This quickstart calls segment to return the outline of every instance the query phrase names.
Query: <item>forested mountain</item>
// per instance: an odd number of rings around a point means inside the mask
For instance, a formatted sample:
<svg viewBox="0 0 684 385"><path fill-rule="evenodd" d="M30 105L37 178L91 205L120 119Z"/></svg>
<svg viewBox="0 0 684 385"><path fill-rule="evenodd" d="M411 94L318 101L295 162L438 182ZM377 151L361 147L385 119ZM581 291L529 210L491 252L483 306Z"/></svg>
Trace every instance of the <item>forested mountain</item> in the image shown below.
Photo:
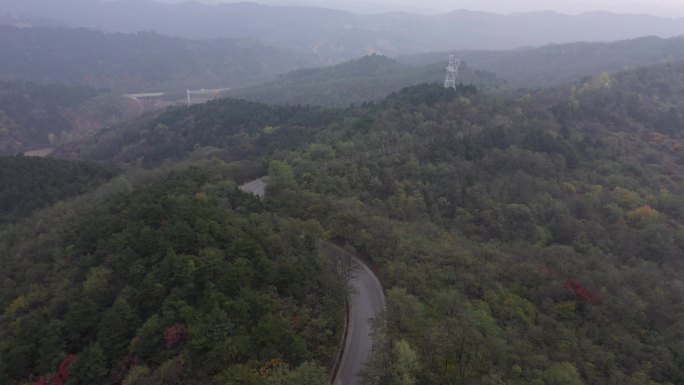
<svg viewBox="0 0 684 385"><path fill-rule="evenodd" d="M440 88L419 87L389 99L379 111L369 111L364 122L321 134L320 142L270 165L269 204L293 215L319 219L338 236L348 239L383 269L387 286L387 329L365 374L375 384L391 383L392 374L403 370L396 344L408 342L414 353L413 373L417 383L532 384L683 383L682 345L684 242L684 233L681 116L684 65L680 63L621 74L615 77L600 76L572 90L564 89L521 96L517 100L497 101L483 95L445 93Z"/></svg>
<svg viewBox="0 0 684 385"><path fill-rule="evenodd" d="M71 25L94 27L108 31L131 32L152 30L166 35L196 38L213 38L217 37L257 39L273 45L315 54L322 60L337 62L351 59L373 52L390 55L459 49L508 49L517 47L580 41L609 41L651 35L666 37L684 34L683 20L640 15L625 15L596 12L570 16L551 12L539 12L505 15L460 10L438 16L428 16L406 13L391 13L372 15L361 15L328 9L309 7L270 6L244 2L212 5L189 2L177 4L162 4L147 0L98 1L90 0L3 0L0 4L0 13L43 17L58 20Z"/></svg>
<svg viewBox="0 0 684 385"><path fill-rule="evenodd" d="M409 66L400 64L394 60L381 55L370 55L362 58L329 67L297 70L280 76L274 80L258 85L236 90L230 93L230 96L269 103L316 105L332 107L344 107L349 105L381 100L391 93L398 91L407 86L425 83L443 82L445 75L445 68L448 62L448 55L433 63L419 66ZM466 65L461 65L457 81L466 84L473 84L483 88L500 86L504 84L491 73L475 70Z"/></svg>
<svg viewBox="0 0 684 385"><path fill-rule="evenodd" d="M609 43L573 43L549 45L537 48L528 48L505 51L485 51L479 50L454 52L454 54L473 67L492 72L516 87L546 87L578 81L583 77L590 76L606 71L616 72L631 68L671 61L684 60L684 37L676 37L665 39L651 36ZM415 66L433 63L448 57L448 52L413 55L396 58L400 63Z"/></svg>
<svg viewBox="0 0 684 385"><path fill-rule="evenodd" d="M37 209L47 207L61 200L83 194L94 189L111 178L114 174L113 170L91 163L77 162L43 158L20 156L14 157L0 157L0 225L13 222Z"/></svg>
<svg viewBox="0 0 684 385"><path fill-rule="evenodd" d="M266 206L281 216L318 221L328 236L349 240L379 270L386 286L386 327L378 323L375 354L364 375L374 384L393 384L399 375L422 384L462 383L477 384L679 384L684 382L684 300L684 182L684 140L682 136L684 100L684 63L677 62L609 75L603 73L576 85L503 97L479 92L472 86L449 91L439 86L420 85L392 95L381 103L345 110L278 107L228 100L186 109L173 109L131 131L123 128L88 143L95 148L78 156L152 165L204 156L243 161L232 166L252 168L269 161ZM210 144L219 148L213 153L201 151ZM145 143L162 143L163 152Z"/></svg>
<svg viewBox="0 0 684 385"><path fill-rule="evenodd" d="M236 184L229 179L225 165L204 166L157 178L131 190L129 181L128 187L104 186L110 194L97 194L60 205L14 227L0 231L0 309L0 383L5 384L210 384L323 385L325 367L337 351L343 316L343 284L316 251L316 240L323 230L315 223L280 217L265 211L257 199L237 191Z"/></svg>
<svg viewBox="0 0 684 385"><path fill-rule="evenodd" d="M432 16L398 13L364 15L307 6L268 6L250 3L157 2L150 0L0 0L0 385L323 385L335 378L353 378L362 360L361 385L684 385L684 36L684 19L594 12L570 16L547 11L506 15L464 11ZM230 98L176 105L187 89L226 88ZM143 101L123 94L164 91L166 109L146 113ZM449 53L464 61L455 88L442 87ZM17 154L29 150L51 152L48 159ZM256 185L260 196L245 193ZM371 352L369 360L353 351Z"/></svg>
<svg viewBox="0 0 684 385"><path fill-rule="evenodd" d="M387 329L380 328L375 357L364 374L372 384L390 384L398 372L422 384L462 383L479 384L678 384L684 382L683 325L684 205L682 121L684 64L678 63L610 76L599 76L575 88L540 92L505 101L480 94L447 92L438 87L416 87L391 98L378 110L369 110L362 120L321 133L319 142L271 164L267 198L272 206L296 216L319 219L333 234L350 240L383 270L387 287Z"/></svg>
<svg viewBox="0 0 684 385"><path fill-rule="evenodd" d="M147 117L98 132L91 136L68 143L56 149L54 155L60 157L130 164L146 168L153 168L163 165L169 165L187 159L201 159L215 156L231 161L257 157L294 148L308 141L321 126L344 119L345 112L341 110L327 110L319 107L299 106L275 106L235 99L224 99L190 107L172 107L157 117Z"/></svg>
<svg viewBox="0 0 684 385"><path fill-rule="evenodd" d="M25 82L0 82L0 155L12 155L29 150L54 146L65 140L137 115L140 111L139 107L123 97L87 87L77 86L73 87L55 84L44 85Z"/></svg>
<svg viewBox="0 0 684 385"><path fill-rule="evenodd" d="M128 93L209 88L233 87L266 80L275 75L316 63L301 55L281 49L269 47L251 40L217 39L200 41L162 36L155 33L144 32L132 34L106 33L80 28L17 28L0 25L0 80L25 80L43 83L58 83L74 85L85 85L97 88L107 88L119 93Z"/></svg>

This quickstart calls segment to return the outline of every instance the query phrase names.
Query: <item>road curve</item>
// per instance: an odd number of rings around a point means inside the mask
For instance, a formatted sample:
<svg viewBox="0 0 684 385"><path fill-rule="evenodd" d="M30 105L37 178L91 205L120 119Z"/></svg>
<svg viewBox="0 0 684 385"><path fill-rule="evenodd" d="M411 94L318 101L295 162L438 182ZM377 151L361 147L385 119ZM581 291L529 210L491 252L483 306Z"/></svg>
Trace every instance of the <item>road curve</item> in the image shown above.
<svg viewBox="0 0 684 385"><path fill-rule="evenodd" d="M373 344L369 320L374 317L385 308L385 302L384 293L380 282L371 269L353 254L349 253L354 265L353 274L350 281L349 313L346 338L344 342L344 348L335 378L332 385L356 385L360 383L359 372L370 355ZM265 196L266 176L238 186L241 191L256 195L261 198Z"/></svg>
<svg viewBox="0 0 684 385"><path fill-rule="evenodd" d="M349 303L349 322L345 347L335 380L332 385L356 385L361 381L357 375L370 355L373 344L369 319L375 317L385 306L385 299L381 284L371 269L354 256L353 261L358 267L350 283L353 288Z"/></svg>

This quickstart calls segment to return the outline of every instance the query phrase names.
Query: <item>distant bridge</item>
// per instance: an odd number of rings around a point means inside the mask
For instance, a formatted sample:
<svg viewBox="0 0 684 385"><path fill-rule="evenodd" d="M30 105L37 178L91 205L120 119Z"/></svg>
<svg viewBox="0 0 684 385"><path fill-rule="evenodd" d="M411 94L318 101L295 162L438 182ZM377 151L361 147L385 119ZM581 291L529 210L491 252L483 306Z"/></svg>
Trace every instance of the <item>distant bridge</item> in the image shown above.
<svg viewBox="0 0 684 385"><path fill-rule="evenodd" d="M149 93L129 94L125 94L124 96L129 98L138 99L147 99L158 98L163 96L166 94L163 92L160 92L156 93Z"/></svg>
<svg viewBox="0 0 684 385"><path fill-rule="evenodd" d="M174 102L168 101L165 103L157 103L165 96L179 95L166 92L149 92L147 93L138 93L124 94L123 96L134 101L139 109L141 113L150 108L155 108L162 107L166 105L178 104L182 103L182 99ZM187 105L189 106L196 103L203 103L210 99L218 97L221 94L230 90L232 88L215 88L213 89L187 90ZM195 103L192 98L193 96L197 96L200 100Z"/></svg>

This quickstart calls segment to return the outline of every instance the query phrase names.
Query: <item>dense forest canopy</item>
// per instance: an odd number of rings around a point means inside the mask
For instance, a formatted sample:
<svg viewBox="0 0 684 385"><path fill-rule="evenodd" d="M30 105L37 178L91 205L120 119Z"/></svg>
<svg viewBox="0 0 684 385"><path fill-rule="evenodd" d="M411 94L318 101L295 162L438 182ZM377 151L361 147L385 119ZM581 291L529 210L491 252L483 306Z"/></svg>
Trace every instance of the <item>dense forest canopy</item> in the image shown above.
<svg viewBox="0 0 684 385"><path fill-rule="evenodd" d="M4 384L20 383L99 384L286 384L323 385L324 368L337 352L342 316L344 283L338 279L327 260L319 256L315 242L323 233L317 222L285 218L266 212L256 198L240 192L228 177L226 165L216 164L169 174L132 188L130 181L116 180L102 188L110 193L95 194L42 213L21 224L0 231L0 309L0 382Z"/></svg>
<svg viewBox="0 0 684 385"><path fill-rule="evenodd" d="M318 107L268 105L236 99L216 100L189 108L177 107L170 108L158 116L147 117L103 131L84 139L68 143L56 150L55 154L62 157L131 164L151 168L189 158L197 159L214 156L233 161L295 147L308 139L319 127L344 118L344 110L329 110Z"/></svg>
<svg viewBox="0 0 684 385"><path fill-rule="evenodd" d="M61 200L83 194L94 189L113 177L114 170L92 163L37 158L37 157L16 156L14 157L0 157L0 225L13 222L37 209L50 206Z"/></svg>
<svg viewBox="0 0 684 385"><path fill-rule="evenodd" d="M86 163L12 157L0 159L0 174L12 182L0 186L3 213L24 220L0 229L0 382L46 384L323 384L325 370L337 352L343 317L345 285L317 246L319 238L348 241L378 272L386 288L387 309L374 323L376 348L362 375L367 384L578 385L671 385L684 383L684 119L684 62L673 62L612 74L605 72L562 87L501 93L463 84L452 90L435 83L410 86L380 101L337 109L306 106L279 106L226 98L187 108L173 107L59 146L56 156L114 164L129 172L113 179L111 169ZM351 79L347 101L366 91L364 78L381 78L385 92L429 71L405 74L404 66L386 58L373 56L324 70L304 70L281 77L302 84L302 95L326 87L332 77ZM161 47L157 52L170 72L159 72L161 85L185 62L166 62L187 44L201 51L211 43L162 38L154 34L116 35L84 32L88 44L108 40L124 52L140 41ZM236 184L268 174L267 194L263 201L239 191ZM89 89L71 88L67 104L92 97ZM338 98L319 93L321 104L338 105ZM8 85L29 96L34 85ZM36 211L70 195L70 199L47 209ZM19 103L16 111L41 108ZM83 32L56 29L54 34ZM13 38L24 33L6 29Z"/></svg>
<svg viewBox="0 0 684 385"><path fill-rule="evenodd" d="M94 150L73 154L95 159L106 149L114 160L152 165L201 156L248 157L241 165L252 170L269 162L266 207L282 216L318 221L330 236L347 239L379 269L387 287L386 328L379 322L376 352L364 375L372 384L394 384L399 372L422 384L456 383L461 384L676 384L684 382L682 343L684 239L682 111L684 107L684 63L677 62L618 73L597 75L573 86L504 95L482 93L472 86L449 91L438 85L414 86L392 95L382 102L344 110L328 110L269 106L231 100L217 101L187 110L175 109L145 123L149 130L133 136L124 127L86 143ZM161 151L147 143L174 143L181 151ZM210 142L220 150L214 153L196 152Z"/></svg>
<svg viewBox="0 0 684 385"><path fill-rule="evenodd" d="M484 94L422 86L409 89L368 110L364 124L350 124L321 132L318 141L270 165L267 201L274 208L302 218L316 218L336 236L348 239L381 268L387 282L387 328L380 326L375 355L364 373L370 384L393 384L397 371L422 384L678 384L684 382L683 322L684 206L682 122L684 63L677 63L623 73L613 77L605 73L572 88L540 91L504 100Z"/></svg>

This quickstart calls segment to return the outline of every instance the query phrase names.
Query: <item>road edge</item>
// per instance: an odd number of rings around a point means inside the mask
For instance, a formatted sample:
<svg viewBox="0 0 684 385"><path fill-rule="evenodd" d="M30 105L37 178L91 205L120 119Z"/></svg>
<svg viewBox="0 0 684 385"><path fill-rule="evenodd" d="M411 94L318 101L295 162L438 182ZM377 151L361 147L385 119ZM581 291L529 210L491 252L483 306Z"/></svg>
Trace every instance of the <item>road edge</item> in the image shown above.
<svg viewBox="0 0 684 385"><path fill-rule="evenodd" d="M357 253L351 252L333 243L333 245L341 249L350 254L353 259L364 269L368 269L371 274L372 279L375 280L380 290L380 295L382 299L383 307L383 312L386 307L385 292L385 287L373 269L364 261L359 257ZM349 302L347 299L346 325L345 330L345 338L343 348L339 357L338 358L339 360L336 365L335 375L332 379L331 385L337 385L337 372L339 371L339 367L344 356L348 349L349 341Z"/></svg>
<svg viewBox="0 0 684 385"><path fill-rule="evenodd" d="M349 303L348 299L345 299L345 308L344 327L340 344L340 348L338 351L333 368L331 372L328 380L328 384L332 385L337 376L338 371L342 360L343 355L346 350L347 346L347 342L349 323Z"/></svg>

